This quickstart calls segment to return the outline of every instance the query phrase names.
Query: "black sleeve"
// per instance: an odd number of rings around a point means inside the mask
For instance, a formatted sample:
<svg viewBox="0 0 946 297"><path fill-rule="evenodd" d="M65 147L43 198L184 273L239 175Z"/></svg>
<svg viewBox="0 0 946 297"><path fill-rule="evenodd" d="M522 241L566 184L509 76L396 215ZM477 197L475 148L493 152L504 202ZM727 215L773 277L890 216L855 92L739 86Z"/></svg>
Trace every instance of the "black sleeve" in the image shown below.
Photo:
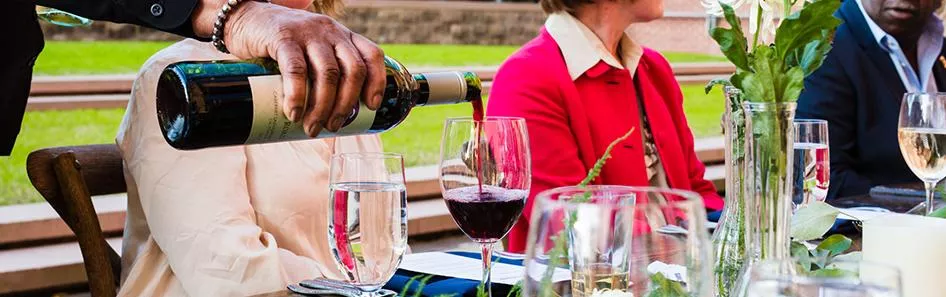
<svg viewBox="0 0 946 297"><path fill-rule="evenodd" d="M54 8L76 14L90 19L132 24L148 27L190 38L196 38L192 27L191 16L199 0L15 0L18 1L33 2L38 5Z"/></svg>

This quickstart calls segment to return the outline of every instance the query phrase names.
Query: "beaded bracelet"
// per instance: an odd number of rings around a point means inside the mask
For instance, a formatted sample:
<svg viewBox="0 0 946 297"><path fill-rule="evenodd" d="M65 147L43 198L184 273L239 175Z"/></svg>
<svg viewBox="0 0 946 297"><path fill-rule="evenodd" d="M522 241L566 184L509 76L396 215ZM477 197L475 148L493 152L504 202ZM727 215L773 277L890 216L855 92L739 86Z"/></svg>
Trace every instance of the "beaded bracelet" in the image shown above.
<svg viewBox="0 0 946 297"><path fill-rule="evenodd" d="M224 3L224 5L218 13L213 29L213 33L211 37L212 43L218 51L228 54L230 53L223 40L224 28L226 22L229 18L231 10L232 11L241 4L248 0L229 0ZM268 0L254 0L252 1L265 2L271 2Z"/></svg>

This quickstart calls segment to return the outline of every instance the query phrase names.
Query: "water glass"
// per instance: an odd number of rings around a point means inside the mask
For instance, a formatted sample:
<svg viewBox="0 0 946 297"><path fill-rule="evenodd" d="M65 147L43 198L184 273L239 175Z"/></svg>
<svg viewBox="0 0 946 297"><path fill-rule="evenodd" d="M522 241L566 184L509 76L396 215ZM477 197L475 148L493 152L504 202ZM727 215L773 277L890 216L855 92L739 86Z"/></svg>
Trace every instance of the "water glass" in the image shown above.
<svg viewBox="0 0 946 297"><path fill-rule="evenodd" d="M794 124L795 135L794 150L794 196L793 201L797 207L802 207L814 201L825 201L829 187L830 175L830 166L828 132L828 122L824 120L812 119L795 119Z"/></svg>
<svg viewBox="0 0 946 297"><path fill-rule="evenodd" d="M916 176L924 182L926 193L926 201L908 212L913 214L928 215L933 212L934 189L937 183L946 176L946 93L906 93L903 98L900 110L898 129L898 139L901 152L906 163Z"/></svg>
<svg viewBox="0 0 946 297"><path fill-rule="evenodd" d="M329 217L329 244L337 265L343 274L344 281L361 292L361 296L376 296L381 287L393 276L407 247L407 206L403 159L401 155L386 153L345 153L335 155L332 159L330 175L330 205L334 206Z"/></svg>
<svg viewBox="0 0 946 297"><path fill-rule="evenodd" d="M705 224L705 212L701 197L693 192L643 187L605 186L558 188L541 193L536 197L530 227L525 265L526 273L523 289L524 296L534 297L567 296L581 297L594 296L712 296L712 246Z"/></svg>
<svg viewBox="0 0 946 297"><path fill-rule="evenodd" d="M828 265L823 269L811 271L804 269L796 259L761 261L750 269L751 274L747 296L752 297L901 297L901 282L899 270L893 267L862 261L838 261Z"/></svg>

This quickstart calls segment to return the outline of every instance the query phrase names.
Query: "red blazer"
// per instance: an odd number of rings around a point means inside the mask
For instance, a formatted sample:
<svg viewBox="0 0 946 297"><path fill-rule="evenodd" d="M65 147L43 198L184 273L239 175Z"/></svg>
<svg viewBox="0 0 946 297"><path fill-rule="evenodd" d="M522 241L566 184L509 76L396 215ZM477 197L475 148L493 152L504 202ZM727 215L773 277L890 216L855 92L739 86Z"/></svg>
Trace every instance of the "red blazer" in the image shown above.
<svg viewBox="0 0 946 297"><path fill-rule="evenodd" d="M596 183L614 185L648 186L642 145L640 119L634 83L628 71L615 68L600 62L574 81L570 78L564 59L555 40L543 29L539 36L525 45L505 61L496 74L488 103L487 115L524 117L527 123L532 159L532 176L531 192L523 215L510 232L508 250L515 252L524 251L534 197L537 193L557 187L577 185L611 142L635 126L635 132L629 139L616 147ZM636 72L639 82L646 112L668 183L672 188L691 190L702 195L707 209L720 210L724 204L712 183L704 179L705 167L694 152L694 138L685 118L682 93L669 64L658 52L645 48Z"/></svg>

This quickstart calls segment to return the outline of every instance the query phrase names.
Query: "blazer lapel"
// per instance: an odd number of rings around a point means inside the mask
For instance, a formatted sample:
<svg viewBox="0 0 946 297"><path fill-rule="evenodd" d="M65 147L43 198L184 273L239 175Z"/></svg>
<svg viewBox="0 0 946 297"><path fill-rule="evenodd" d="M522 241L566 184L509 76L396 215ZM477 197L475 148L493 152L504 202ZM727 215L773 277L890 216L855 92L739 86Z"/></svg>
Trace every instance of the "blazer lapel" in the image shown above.
<svg viewBox="0 0 946 297"><path fill-rule="evenodd" d="M679 143L673 138L676 134L675 125L666 106L666 102L652 82L647 70L648 66L645 60L642 59L635 74L639 83L635 85L635 89L639 86L642 89L637 93L642 94L643 109L644 108L660 161L666 175L667 181L671 188L688 188L689 184L686 176L675 174L683 171L679 170L675 170L672 168L686 168L679 154L681 150ZM635 136L640 137L640 134L635 133Z"/></svg>
<svg viewBox="0 0 946 297"><path fill-rule="evenodd" d="M932 71L937 88L938 92L946 92L946 45L941 51L941 53L937 60L933 65L933 69Z"/></svg>
<svg viewBox="0 0 946 297"><path fill-rule="evenodd" d="M870 63L877 69L877 74L881 76L881 83L886 85L886 89L890 91L890 96L899 100L906 91L900 78L898 72L890 58L888 53L880 47L872 34L865 18L857 4L856 0L845 0L838 13L845 23L844 25L852 34L858 42L860 46L868 56Z"/></svg>

